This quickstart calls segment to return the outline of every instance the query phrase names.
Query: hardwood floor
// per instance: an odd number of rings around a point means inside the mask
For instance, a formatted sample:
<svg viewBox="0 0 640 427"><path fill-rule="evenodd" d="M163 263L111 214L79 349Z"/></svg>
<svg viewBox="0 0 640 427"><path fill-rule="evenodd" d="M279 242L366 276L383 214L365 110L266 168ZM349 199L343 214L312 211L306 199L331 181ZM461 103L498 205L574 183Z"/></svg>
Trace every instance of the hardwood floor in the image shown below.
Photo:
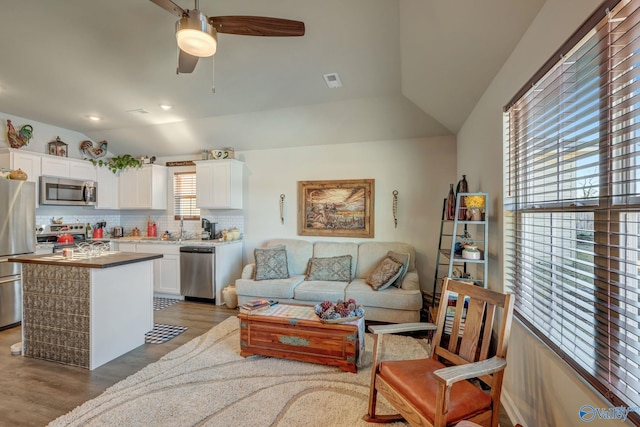
<svg viewBox="0 0 640 427"><path fill-rule="evenodd" d="M41 360L10 355L10 346L21 340L21 327L15 327L0 332L0 427L45 426L51 421L86 401L96 397L112 385L138 371L147 365L156 361L166 354L202 334L228 317L237 315L237 311L209 304L182 301L162 310L154 311L154 321L158 323L187 326L188 330L164 344L146 344L92 371ZM514 426L502 410L499 424L503 427Z"/></svg>
<svg viewBox="0 0 640 427"><path fill-rule="evenodd" d="M41 360L10 355L10 346L21 341L21 327L15 327L0 332L0 426L44 426L59 416L68 412L80 404L97 396L110 386L156 361L164 355L207 331L230 316L235 316L238 311L208 304L182 301L162 310L154 311L154 321L160 323L187 326L187 331L163 344L146 344L92 371Z"/></svg>

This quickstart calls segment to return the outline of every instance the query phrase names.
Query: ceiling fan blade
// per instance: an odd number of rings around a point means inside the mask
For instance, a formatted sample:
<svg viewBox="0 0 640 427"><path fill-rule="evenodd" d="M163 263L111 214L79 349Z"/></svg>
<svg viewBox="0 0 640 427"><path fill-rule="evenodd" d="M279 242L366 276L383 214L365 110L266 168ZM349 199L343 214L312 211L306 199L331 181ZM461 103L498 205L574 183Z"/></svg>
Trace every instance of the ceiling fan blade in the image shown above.
<svg viewBox="0 0 640 427"><path fill-rule="evenodd" d="M303 36L305 33L305 27L304 22L284 19L254 16L220 16L218 17L209 17L209 23L220 33L254 36L284 37L295 36Z"/></svg>
<svg viewBox="0 0 640 427"><path fill-rule="evenodd" d="M179 17L182 17L188 13L179 6L170 0L150 0L154 3L162 8Z"/></svg>
<svg viewBox="0 0 640 427"><path fill-rule="evenodd" d="M196 56L191 55L178 48L179 53L178 57L178 61L177 74L184 73L192 73L194 70L199 58Z"/></svg>

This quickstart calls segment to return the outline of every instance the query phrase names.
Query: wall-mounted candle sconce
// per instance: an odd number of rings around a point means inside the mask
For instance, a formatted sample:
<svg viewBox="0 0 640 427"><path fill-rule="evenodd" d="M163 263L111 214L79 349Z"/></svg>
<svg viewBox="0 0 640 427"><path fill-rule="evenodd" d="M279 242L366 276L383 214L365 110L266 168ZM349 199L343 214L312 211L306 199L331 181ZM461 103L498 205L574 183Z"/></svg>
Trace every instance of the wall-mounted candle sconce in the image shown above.
<svg viewBox="0 0 640 427"><path fill-rule="evenodd" d="M281 224L284 224L284 206L285 196L284 194L280 194L279 209L280 207L280 216Z"/></svg>
<svg viewBox="0 0 640 427"><path fill-rule="evenodd" d="M392 207L394 223L394 228L397 228L397 223L398 223L397 219L398 199L398 192L399 191L395 190L392 192L393 196L393 200Z"/></svg>

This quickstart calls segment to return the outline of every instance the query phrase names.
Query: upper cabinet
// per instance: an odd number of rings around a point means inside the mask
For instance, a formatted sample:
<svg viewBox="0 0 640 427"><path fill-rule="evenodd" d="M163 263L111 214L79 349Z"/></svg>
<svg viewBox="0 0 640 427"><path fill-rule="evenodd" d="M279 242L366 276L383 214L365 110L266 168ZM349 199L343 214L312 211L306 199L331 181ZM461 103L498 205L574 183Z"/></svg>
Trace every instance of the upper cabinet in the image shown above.
<svg viewBox="0 0 640 427"><path fill-rule="evenodd" d="M41 174L45 176L52 176L66 178L77 179L87 181L96 181L96 167L91 163L85 160L71 159L53 156L42 156L41 167Z"/></svg>
<svg viewBox="0 0 640 427"><path fill-rule="evenodd" d="M97 181L97 168L90 162L85 160L81 160L69 159L69 177L71 178L89 181Z"/></svg>
<svg viewBox="0 0 640 427"><path fill-rule="evenodd" d="M38 206L39 194L39 177L41 174L41 155L24 151L19 151L15 149L7 149L0 150L0 167L14 170L19 169L23 170L27 175L27 181L36 183L36 206Z"/></svg>
<svg viewBox="0 0 640 427"><path fill-rule="evenodd" d="M96 175L98 186L96 209L119 209L119 199L118 201L119 190L118 175L113 173L112 171L105 167L98 167L96 170Z"/></svg>
<svg viewBox="0 0 640 427"><path fill-rule="evenodd" d="M51 156L47 157L42 157L41 168L42 175L47 176L52 176L56 177L69 178L69 162L67 158Z"/></svg>
<svg viewBox="0 0 640 427"><path fill-rule="evenodd" d="M118 197L120 209L167 209L167 170L165 166L152 164L144 165L140 168L132 168L126 169L120 172L119 180L119 193Z"/></svg>
<svg viewBox="0 0 640 427"><path fill-rule="evenodd" d="M196 204L198 208L219 209L242 209L243 205L243 163L237 160L208 160L206 161L196 161Z"/></svg>
<svg viewBox="0 0 640 427"><path fill-rule="evenodd" d="M35 182L37 183L41 174L41 155L24 151L20 151L13 149L5 149L0 154L0 166L6 168L14 170L19 169L23 170L28 176L27 180L31 182Z"/></svg>

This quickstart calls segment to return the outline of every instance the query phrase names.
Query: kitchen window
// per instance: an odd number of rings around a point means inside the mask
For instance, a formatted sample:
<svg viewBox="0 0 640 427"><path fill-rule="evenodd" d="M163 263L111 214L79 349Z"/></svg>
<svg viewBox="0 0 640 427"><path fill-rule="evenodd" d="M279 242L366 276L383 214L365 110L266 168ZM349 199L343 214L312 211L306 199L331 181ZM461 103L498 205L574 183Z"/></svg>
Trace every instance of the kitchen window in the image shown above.
<svg viewBox="0 0 640 427"><path fill-rule="evenodd" d="M640 107L640 0L606 1L505 108L504 196L505 230L505 284L516 296L515 315L615 406L640 407L640 247L639 243L640 221ZM636 425L640 422L637 412L628 415Z"/></svg>
<svg viewBox="0 0 640 427"><path fill-rule="evenodd" d="M174 210L174 219L195 220L200 220L200 209L196 207L196 173L195 172L178 172L174 173L173 178Z"/></svg>

